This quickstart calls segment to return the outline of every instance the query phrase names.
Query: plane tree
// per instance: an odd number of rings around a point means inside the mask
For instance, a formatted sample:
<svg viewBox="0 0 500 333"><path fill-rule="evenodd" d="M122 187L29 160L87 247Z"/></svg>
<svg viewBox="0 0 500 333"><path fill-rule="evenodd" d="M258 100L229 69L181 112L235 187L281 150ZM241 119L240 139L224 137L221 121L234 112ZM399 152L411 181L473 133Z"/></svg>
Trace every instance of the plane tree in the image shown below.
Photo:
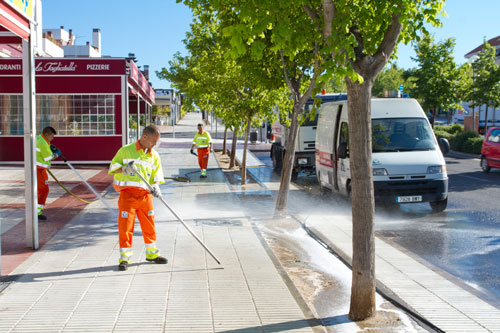
<svg viewBox="0 0 500 333"><path fill-rule="evenodd" d="M258 60L243 57L236 59L227 56L226 38L223 36L220 23L208 7L203 11L198 11L184 42L190 55L185 57L176 55L170 63L170 69L163 69L157 74L162 78L168 79L177 88L203 109L210 110L218 117L223 119L224 125L232 127L234 136L231 158L231 166L234 166L234 151L237 137L242 134L245 140L241 170L242 184L246 184L246 154L248 143L248 137L252 126L258 126L266 119L272 120L277 119L276 106L280 105L286 110L287 100L283 85L279 78L281 73L276 71L279 67L268 66L266 56Z"/></svg>
<svg viewBox="0 0 500 333"><path fill-rule="evenodd" d="M291 138L286 154L293 153L297 125L296 116L302 111L304 103L311 94L318 80L323 83L333 76L340 75L345 78L348 96L349 139L353 232L352 283L349 317L353 320L362 320L374 315L375 308L374 233L373 235L374 200L371 158L372 139L371 122L371 90L377 76L387 63L399 42L407 43L417 38L420 31L426 32L425 23L439 25L438 15L442 12L444 0L312 0L298 0L284 1L262 0L258 2L251 0L183 0L192 8L202 8L208 4L218 11L231 11L238 18L225 31L231 38L232 56L243 56L250 52L256 56L268 49L278 54L282 62L284 75L294 104L291 121ZM278 198L276 209L283 209L287 201ZM284 169L282 175L282 183L290 183L291 169L286 173L290 175L283 177ZM289 155L284 166L291 165Z"/></svg>
<svg viewBox="0 0 500 333"><path fill-rule="evenodd" d="M485 41L483 45L483 49L478 53L477 58L473 61L472 66L474 79L472 84L471 95L472 100L479 105L485 105L485 120L484 133L486 134L488 127L488 110L490 106L497 108L500 104L500 71L499 67L496 63L496 49L487 42Z"/></svg>
<svg viewBox="0 0 500 333"><path fill-rule="evenodd" d="M455 44L454 38L448 38L442 41L435 42L433 36L428 34L415 44L416 57L411 59L417 62L418 67L411 72L411 76L414 80L415 84L411 91L412 95L422 103L423 108L431 113L431 123L434 127L434 122L440 108L446 111L461 107L457 104L462 78L462 69L456 64L452 55Z"/></svg>

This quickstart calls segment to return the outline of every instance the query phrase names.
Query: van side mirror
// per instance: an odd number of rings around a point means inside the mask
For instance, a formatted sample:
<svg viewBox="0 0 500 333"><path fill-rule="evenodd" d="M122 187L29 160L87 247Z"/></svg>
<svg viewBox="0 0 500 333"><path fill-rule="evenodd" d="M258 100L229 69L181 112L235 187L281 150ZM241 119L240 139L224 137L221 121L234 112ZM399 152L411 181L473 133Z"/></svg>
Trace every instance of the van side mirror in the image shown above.
<svg viewBox="0 0 500 333"><path fill-rule="evenodd" d="M341 142L343 143L340 143L337 150L337 154L340 159L344 159L347 158L348 155L347 150L347 143L345 142Z"/></svg>
<svg viewBox="0 0 500 333"><path fill-rule="evenodd" d="M450 144L448 140L444 138L440 138L439 140L439 144L440 150L441 150L443 155L447 155L450 150Z"/></svg>

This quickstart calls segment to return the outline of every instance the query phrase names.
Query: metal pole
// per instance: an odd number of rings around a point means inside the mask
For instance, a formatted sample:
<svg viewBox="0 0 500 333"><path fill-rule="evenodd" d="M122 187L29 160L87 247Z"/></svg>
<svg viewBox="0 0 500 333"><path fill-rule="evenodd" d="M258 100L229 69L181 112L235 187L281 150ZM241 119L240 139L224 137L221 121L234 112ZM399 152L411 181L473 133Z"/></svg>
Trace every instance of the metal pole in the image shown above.
<svg viewBox="0 0 500 333"><path fill-rule="evenodd" d="M187 230L199 243L212 257L219 265L221 264L220 260L215 256L194 232L182 219L168 204L161 195L160 195L159 199L170 211L183 225ZM139 173L134 164L134 160L128 164L133 168L133 169L137 176L141 177L140 178L148 188L150 192L152 191L152 187L146 179Z"/></svg>
<svg viewBox="0 0 500 333"><path fill-rule="evenodd" d="M174 93L172 90L171 97L171 103L170 101L171 109L171 117L173 133L173 139L175 139L175 123L174 118L176 118L176 110L177 106L174 97Z"/></svg>
<svg viewBox="0 0 500 333"><path fill-rule="evenodd" d="M140 138L140 100L139 91L137 91L137 132L136 134L137 138L137 142Z"/></svg>
<svg viewBox="0 0 500 333"><path fill-rule="evenodd" d="M36 165L36 99L35 78L34 33L33 24L30 22L30 36L28 41L22 40L22 47L23 56L22 60L23 82L23 105L24 127L24 151L25 173L25 187L26 245L35 250L39 248L38 222L37 205L37 188Z"/></svg>

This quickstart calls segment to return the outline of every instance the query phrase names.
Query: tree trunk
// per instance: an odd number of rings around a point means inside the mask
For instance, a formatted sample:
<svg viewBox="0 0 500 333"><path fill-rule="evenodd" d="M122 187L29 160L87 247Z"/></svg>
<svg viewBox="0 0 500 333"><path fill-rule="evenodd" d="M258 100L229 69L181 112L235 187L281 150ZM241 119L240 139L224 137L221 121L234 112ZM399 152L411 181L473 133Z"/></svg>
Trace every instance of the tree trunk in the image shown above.
<svg viewBox="0 0 500 333"><path fill-rule="evenodd" d="M280 182L280 186L277 200L275 209L277 213L283 213L286 208L292 172L295 153L295 144L299 126L298 116L302 111L304 105L299 103L295 102L294 103L289 134L287 139L286 150L282 165L283 165Z"/></svg>
<svg viewBox="0 0 500 333"><path fill-rule="evenodd" d="M237 136L237 130L239 129L235 126L234 128L233 126L233 135L231 149L230 158L230 162L229 167L230 169L234 167L235 165L235 157L237 142L238 137Z"/></svg>
<svg viewBox="0 0 500 333"><path fill-rule="evenodd" d="M225 127L224 133L223 146L222 153L224 156L227 152L226 150L227 148L227 135L228 129L229 128Z"/></svg>
<svg viewBox="0 0 500 333"><path fill-rule="evenodd" d="M252 115L249 115L247 119L247 124L245 134L244 145L242 163L240 167L241 169L241 184L244 185L246 184L247 175L246 168L246 162L247 150L249 135L251 129Z"/></svg>
<svg viewBox="0 0 500 333"><path fill-rule="evenodd" d="M484 131L484 135L486 135L488 128L488 104L486 104L485 107L485 120Z"/></svg>
<svg viewBox="0 0 500 333"><path fill-rule="evenodd" d="M437 116L438 111L438 107L434 107L432 110L431 116L432 114L431 123L431 127L434 128L435 120Z"/></svg>
<svg viewBox="0 0 500 333"><path fill-rule="evenodd" d="M375 314L375 268L374 227L373 223L375 210L372 169L371 91L374 81L367 79L361 84L346 77L348 100L349 141L353 230L352 285L349 318L354 321L363 320Z"/></svg>

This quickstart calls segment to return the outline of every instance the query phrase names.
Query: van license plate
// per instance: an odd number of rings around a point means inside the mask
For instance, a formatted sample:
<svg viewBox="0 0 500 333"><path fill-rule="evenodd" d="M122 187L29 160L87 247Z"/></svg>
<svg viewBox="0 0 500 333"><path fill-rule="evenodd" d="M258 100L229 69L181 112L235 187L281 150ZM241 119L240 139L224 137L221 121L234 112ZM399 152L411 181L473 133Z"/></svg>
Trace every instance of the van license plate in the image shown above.
<svg viewBox="0 0 500 333"><path fill-rule="evenodd" d="M421 202L422 200L422 196L398 196L400 197L396 197L396 202L399 203L404 203L417 202Z"/></svg>

